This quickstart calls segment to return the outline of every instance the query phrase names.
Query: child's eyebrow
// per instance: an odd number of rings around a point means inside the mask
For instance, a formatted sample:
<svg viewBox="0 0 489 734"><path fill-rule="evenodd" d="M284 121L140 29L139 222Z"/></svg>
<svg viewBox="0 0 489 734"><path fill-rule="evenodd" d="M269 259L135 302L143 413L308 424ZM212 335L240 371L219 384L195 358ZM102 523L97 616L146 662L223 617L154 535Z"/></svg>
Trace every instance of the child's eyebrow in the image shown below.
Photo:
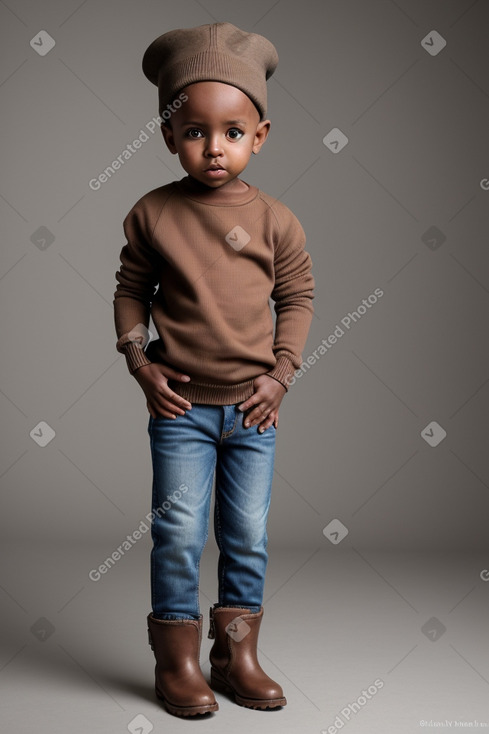
<svg viewBox="0 0 489 734"><path fill-rule="evenodd" d="M245 120L236 119L238 120L229 120L224 122L223 124L226 125L240 125L244 126L247 124ZM196 121L191 120L183 122L186 125L191 125L203 127L206 126L207 123L200 121Z"/></svg>

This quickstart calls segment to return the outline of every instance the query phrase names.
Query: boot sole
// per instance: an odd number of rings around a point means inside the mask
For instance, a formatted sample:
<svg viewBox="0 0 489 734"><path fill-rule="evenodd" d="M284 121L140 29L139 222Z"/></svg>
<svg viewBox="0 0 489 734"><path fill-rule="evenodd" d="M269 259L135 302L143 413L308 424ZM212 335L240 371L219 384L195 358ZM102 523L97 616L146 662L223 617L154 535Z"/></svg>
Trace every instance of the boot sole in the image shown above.
<svg viewBox="0 0 489 734"><path fill-rule="evenodd" d="M200 715L205 715L205 714L217 711L219 707L217 702L211 704L192 706L178 706L170 702L156 690L156 695L159 700L161 700L166 710L171 714L180 717L188 717Z"/></svg>
<svg viewBox="0 0 489 734"><path fill-rule="evenodd" d="M244 697L237 693L230 683L224 679L220 673L211 667L211 680L210 684L213 690L223 693L231 695L237 704L247 708L258 710L263 710L283 707L287 704L286 697L271 699L253 699Z"/></svg>

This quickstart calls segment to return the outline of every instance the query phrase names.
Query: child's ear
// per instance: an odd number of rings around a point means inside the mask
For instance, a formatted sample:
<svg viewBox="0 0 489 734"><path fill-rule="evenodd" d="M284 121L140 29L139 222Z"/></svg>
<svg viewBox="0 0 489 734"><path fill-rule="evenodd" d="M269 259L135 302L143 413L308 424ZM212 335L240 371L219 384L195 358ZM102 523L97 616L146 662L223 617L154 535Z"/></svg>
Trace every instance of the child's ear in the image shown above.
<svg viewBox="0 0 489 734"><path fill-rule="evenodd" d="M160 127L161 127L161 131L166 144L168 148L172 154L176 154L177 150L175 144L173 131L171 127L162 123Z"/></svg>
<svg viewBox="0 0 489 734"><path fill-rule="evenodd" d="M252 151L255 155L259 152L266 139L268 135L270 130L271 124L270 120L265 120L259 122L256 129L254 142Z"/></svg>

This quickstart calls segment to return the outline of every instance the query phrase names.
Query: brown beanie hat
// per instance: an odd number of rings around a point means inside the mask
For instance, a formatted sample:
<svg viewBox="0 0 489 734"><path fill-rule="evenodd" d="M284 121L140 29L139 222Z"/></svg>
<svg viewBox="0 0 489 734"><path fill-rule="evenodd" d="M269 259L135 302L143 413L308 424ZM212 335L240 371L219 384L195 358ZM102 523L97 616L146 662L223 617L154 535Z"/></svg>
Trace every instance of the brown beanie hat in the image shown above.
<svg viewBox="0 0 489 734"><path fill-rule="evenodd" d="M203 81L215 81L229 84L241 90L251 99L258 109L261 119L266 117L267 99L266 81L273 73L278 63L278 55L273 44L261 35L246 32L227 22L223 22L184 29L177 29L166 33L155 39L145 51L142 63L143 72L150 81L158 87L160 115L184 87L193 83Z"/></svg>

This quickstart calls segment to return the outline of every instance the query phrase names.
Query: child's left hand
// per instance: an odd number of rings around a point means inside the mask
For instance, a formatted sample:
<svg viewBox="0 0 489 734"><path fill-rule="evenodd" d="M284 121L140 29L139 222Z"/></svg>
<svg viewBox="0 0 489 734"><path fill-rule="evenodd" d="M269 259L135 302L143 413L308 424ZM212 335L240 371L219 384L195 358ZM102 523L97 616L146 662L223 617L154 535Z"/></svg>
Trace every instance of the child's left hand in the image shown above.
<svg viewBox="0 0 489 734"><path fill-rule="evenodd" d="M253 380L255 393L238 407L241 412L253 408L250 413L246 416L244 424L246 428L259 425L258 431L262 433L273 425L278 428L278 415L280 404L286 392L285 387L272 377L263 374Z"/></svg>

